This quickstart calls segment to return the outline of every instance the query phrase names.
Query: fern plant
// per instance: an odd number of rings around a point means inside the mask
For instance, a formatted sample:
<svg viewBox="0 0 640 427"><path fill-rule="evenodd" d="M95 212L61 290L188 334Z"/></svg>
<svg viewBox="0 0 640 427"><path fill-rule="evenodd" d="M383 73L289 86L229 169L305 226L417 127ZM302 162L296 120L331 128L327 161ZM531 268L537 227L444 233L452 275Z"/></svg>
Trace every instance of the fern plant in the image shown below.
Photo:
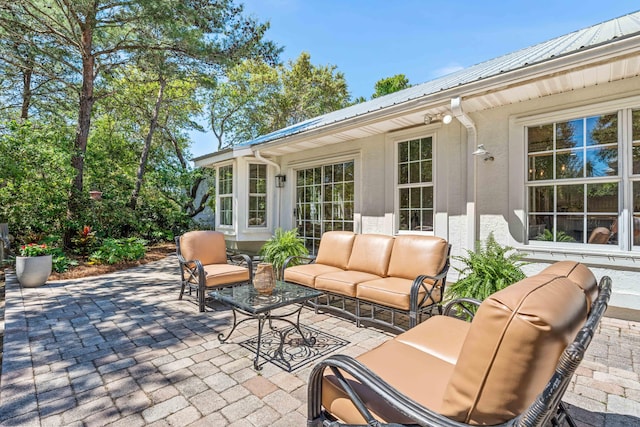
<svg viewBox="0 0 640 427"><path fill-rule="evenodd" d="M299 237L297 229L285 231L278 227L275 231L274 236L265 243L260 250L260 254L263 258L264 262L272 263L278 279L281 279L281 269L286 259L291 256L299 256L308 255L308 251L304 244L303 239ZM290 265L295 265L295 262Z"/></svg>
<svg viewBox="0 0 640 427"><path fill-rule="evenodd" d="M495 239L492 232L490 233L483 248L480 242L476 242L476 252L467 250L467 256L454 256L453 259L460 261L465 265L461 268L454 267L460 274L462 278L448 287L448 296L455 298L472 298L482 301L492 294L526 277L521 268L523 255L514 251L512 247L500 245Z"/></svg>
<svg viewBox="0 0 640 427"><path fill-rule="evenodd" d="M544 229L542 233L536 236L534 240L543 241L554 241L554 236L552 231L548 229ZM573 237L562 231L558 231L556 237L556 242L575 242L575 239Z"/></svg>

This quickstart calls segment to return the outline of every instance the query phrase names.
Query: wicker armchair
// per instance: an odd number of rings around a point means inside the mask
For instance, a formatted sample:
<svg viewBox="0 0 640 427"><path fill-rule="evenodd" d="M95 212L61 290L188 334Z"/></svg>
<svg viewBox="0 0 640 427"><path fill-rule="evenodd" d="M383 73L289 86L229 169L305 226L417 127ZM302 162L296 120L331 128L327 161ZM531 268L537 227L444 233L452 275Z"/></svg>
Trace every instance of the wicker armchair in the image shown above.
<svg viewBox="0 0 640 427"><path fill-rule="evenodd" d="M331 356L315 366L311 374L308 389L308 427L405 425L438 426L498 425L527 427L569 424L576 426L560 401L575 370L582 359L605 310L611 293L611 279L604 276L598 284L589 270L579 263L564 261L553 265L540 274L523 280L489 297L475 310L469 306L470 300L454 301L445 308L445 316L433 316L421 324L355 359L344 355ZM472 323L465 322L456 317L467 318L475 314Z"/></svg>
<svg viewBox="0 0 640 427"><path fill-rule="evenodd" d="M175 238L177 257L180 265L181 281L181 288L179 297L180 301L187 289L190 295L195 290L200 312L205 312L205 290L210 289L246 283L252 283L253 277L252 262L249 256L244 254L233 255L227 254L224 234L214 231L191 231Z"/></svg>

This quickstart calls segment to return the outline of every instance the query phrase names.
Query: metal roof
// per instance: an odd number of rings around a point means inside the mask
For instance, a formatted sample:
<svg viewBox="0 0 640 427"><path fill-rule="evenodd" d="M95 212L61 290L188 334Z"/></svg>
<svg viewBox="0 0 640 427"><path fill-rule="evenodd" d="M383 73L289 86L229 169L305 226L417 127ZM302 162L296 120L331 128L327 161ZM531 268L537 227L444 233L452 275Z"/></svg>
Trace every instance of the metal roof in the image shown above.
<svg viewBox="0 0 640 427"><path fill-rule="evenodd" d="M273 141L380 110L409 101L484 79L527 67L560 57L569 55L613 42L620 39L640 34L640 10L629 14L540 43L469 67L464 69L400 91L307 120L259 137L236 146L237 147L246 147Z"/></svg>

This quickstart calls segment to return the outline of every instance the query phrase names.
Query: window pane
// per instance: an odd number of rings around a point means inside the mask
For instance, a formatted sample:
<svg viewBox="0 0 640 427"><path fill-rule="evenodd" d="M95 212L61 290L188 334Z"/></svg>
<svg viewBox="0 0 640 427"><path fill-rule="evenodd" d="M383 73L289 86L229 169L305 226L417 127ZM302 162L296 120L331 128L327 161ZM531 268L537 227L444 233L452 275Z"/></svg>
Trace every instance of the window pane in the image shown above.
<svg viewBox="0 0 640 427"><path fill-rule="evenodd" d="M399 206L401 209L410 207L409 206L409 189L405 188L403 188L399 190Z"/></svg>
<svg viewBox="0 0 640 427"><path fill-rule="evenodd" d="M544 151L549 151L553 149L553 124L549 124L547 125L536 126L527 128L528 150L529 153Z"/></svg>
<svg viewBox="0 0 640 427"><path fill-rule="evenodd" d="M591 148L586 150L587 161L586 163L587 177L618 176L618 152L617 147L613 148L595 147L597 148Z"/></svg>
<svg viewBox="0 0 640 427"><path fill-rule="evenodd" d="M429 138L425 138L421 139L421 153L420 158L424 160L428 159L432 159L432 139L430 136Z"/></svg>
<svg viewBox="0 0 640 427"><path fill-rule="evenodd" d="M587 210L589 213L598 212L606 213L605 212L618 214L618 183L607 183L605 184L591 184L587 185Z"/></svg>
<svg viewBox="0 0 640 427"><path fill-rule="evenodd" d="M570 152L559 152L556 156L556 179L579 178L583 177L584 165L584 155L582 150L574 150Z"/></svg>
<svg viewBox="0 0 640 427"><path fill-rule="evenodd" d="M410 141L409 142L409 160L412 161L419 160L420 158L420 140L412 140Z"/></svg>
<svg viewBox="0 0 640 427"><path fill-rule="evenodd" d="M556 124L556 149L575 148L581 147L584 145L583 118L566 122L561 122Z"/></svg>
<svg viewBox="0 0 640 427"><path fill-rule="evenodd" d="M410 189L410 206L413 208L420 208L421 206L421 190L419 187L415 187Z"/></svg>
<svg viewBox="0 0 640 427"><path fill-rule="evenodd" d="M556 212L584 212L584 187L581 183L577 185L561 185L557 186L557 201Z"/></svg>
<svg viewBox="0 0 640 427"><path fill-rule="evenodd" d="M544 180L553 179L553 155L547 154L549 155L535 155L529 156L529 166L528 175L529 181Z"/></svg>
<svg viewBox="0 0 640 427"><path fill-rule="evenodd" d="M540 186L538 187L529 187L529 212L553 212L554 202L554 186Z"/></svg>
<svg viewBox="0 0 640 427"><path fill-rule="evenodd" d="M354 179L354 163L352 162L348 162L344 164L344 169L345 173L344 180L348 182L349 181L353 181Z"/></svg>
<svg viewBox="0 0 640 427"><path fill-rule="evenodd" d="M398 184L406 184L409 182L408 178L409 172L409 168L408 164L401 164L400 166L399 164L398 177Z"/></svg>
<svg viewBox="0 0 640 427"><path fill-rule="evenodd" d="M586 142L587 146L594 145L613 144L617 143L618 137L617 114L606 115L587 118L587 140Z"/></svg>
<svg viewBox="0 0 640 427"><path fill-rule="evenodd" d="M584 216L580 215L558 215L557 220L557 229L555 238L557 242L575 242L584 243Z"/></svg>
<svg viewBox="0 0 640 427"><path fill-rule="evenodd" d="M421 182L431 182L432 180L432 161L430 160L425 160L421 162Z"/></svg>
<svg viewBox="0 0 640 427"><path fill-rule="evenodd" d="M553 215L529 215L529 225L528 236L529 240L549 241L553 241L553 235L552 231L553 227Z"/></svg>
<svg viewBox="0 0 640 427"><path fill-rule="evenodd" d="M422 190L422 208L433 208L433 187L423 187Z"/></svg>
<svg viewBox="0 0 640 427"><path fill-rule="evenodd" d="M610 244L617 243L617 235L612 232L610 228L615 221L616 216L587 216L587 232L588 238L587 243L592 244Z"/></svg>
<svg viewBox="0 0 640 427"><path fill-rule="evenodd" d="M410 174L409 181L411 183L420 183L420 163L418 162L413 162L409 164L409 170Z"/></svg>
<svg viewBox="0 0 640 427"><path fill-rule="evenodd" d="M398 144L398 161L401 163L405 163L409 160L408 153L408 141L406 141Z"/></svg>

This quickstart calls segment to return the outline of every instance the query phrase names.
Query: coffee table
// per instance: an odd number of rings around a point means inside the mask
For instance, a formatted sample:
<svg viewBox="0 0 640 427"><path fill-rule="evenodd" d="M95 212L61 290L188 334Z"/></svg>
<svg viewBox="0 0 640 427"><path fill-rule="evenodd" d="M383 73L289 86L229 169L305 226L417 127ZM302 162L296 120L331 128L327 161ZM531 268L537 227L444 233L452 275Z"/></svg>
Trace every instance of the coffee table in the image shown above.
<svg viewBox="0 0 640 427"><path fill-rule="evenodd" d="M218 340L223 343L227 341L239 325L247 321L254 319L258 321L258 332L256 354L254 360L254 366L255 370L261 370L263 364L276 359L282 362L290 372L291 366L284 356L283 350L287 335L293 331L297 331L302 338L300 343L309 346L313 346L317 340L312 334L304 335L300 323L300 315L304 302L322 295L322 293L314 289L292 283L282 281L278 281L271 295L260 295L252 284L245 284L211 291L209 295L232 309L233 315L233 326L227 334L219 333ZM278 333L280 338L278 348L272 355L262 354L265 359L264 363L259 363L261 353L260 349L264 326L267 321L270 329ZM286 322L294 328L279 329L273 324L274 320ZM237 312L249 316L238 321ZM289 318L292 316L296 316L294 321Z"/></svg>

